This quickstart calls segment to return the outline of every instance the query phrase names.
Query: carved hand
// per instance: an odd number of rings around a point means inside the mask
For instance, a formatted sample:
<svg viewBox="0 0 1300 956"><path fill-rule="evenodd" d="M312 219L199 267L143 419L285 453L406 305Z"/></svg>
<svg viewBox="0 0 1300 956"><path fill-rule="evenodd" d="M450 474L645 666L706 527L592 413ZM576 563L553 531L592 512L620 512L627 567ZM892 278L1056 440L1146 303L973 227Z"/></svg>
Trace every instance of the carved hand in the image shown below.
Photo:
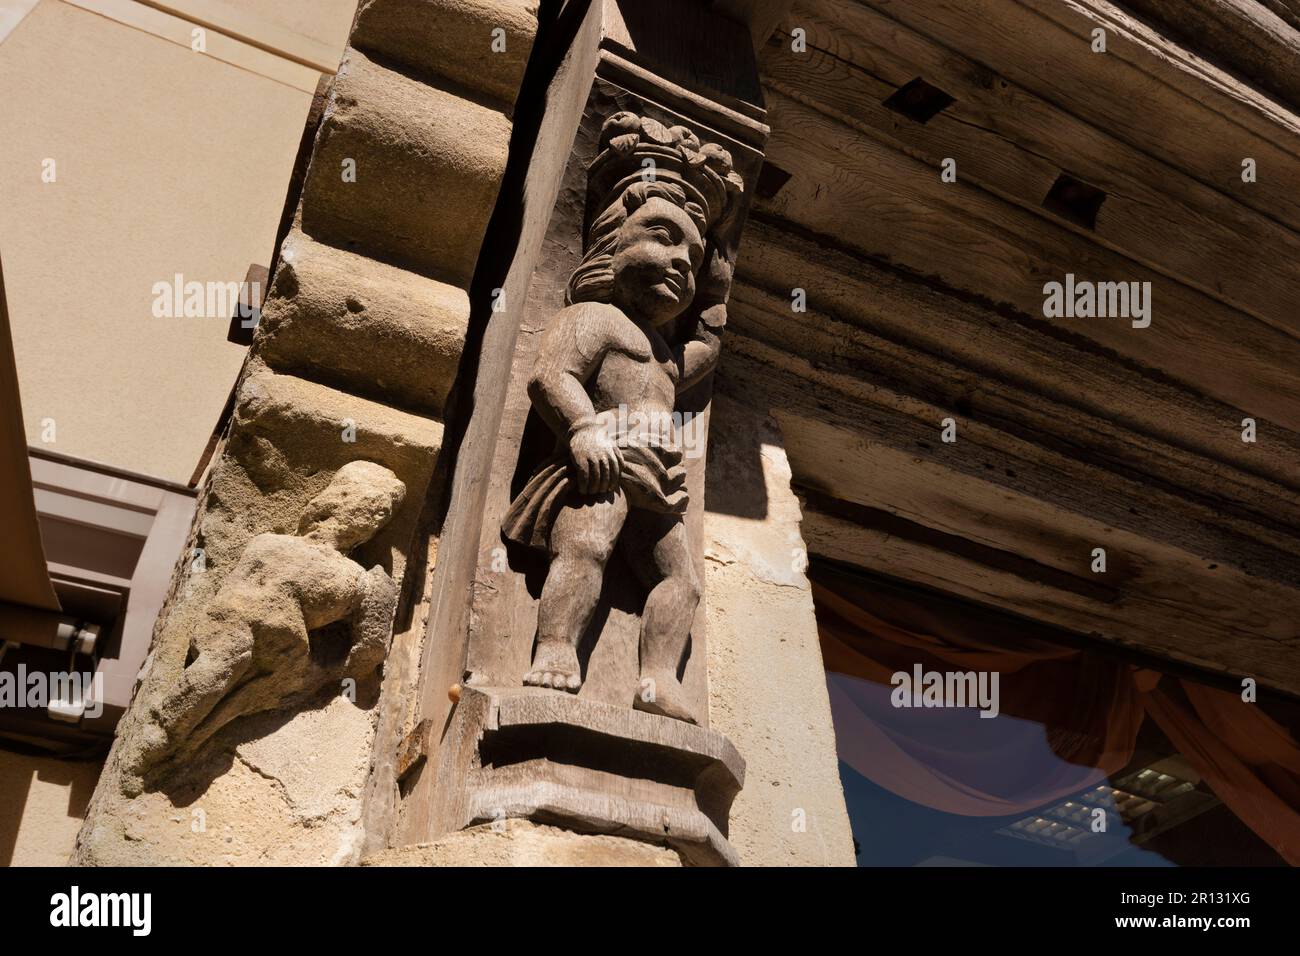
<svg viewBox="0 0 1300 956"><path fill-rule="evenodd" d="M584 494L601 494L611 492L617 489L623 466L621 452L603 424L592 423L575 430L570 439L569 447L571 458L575 468L579 491Z"/></svg>

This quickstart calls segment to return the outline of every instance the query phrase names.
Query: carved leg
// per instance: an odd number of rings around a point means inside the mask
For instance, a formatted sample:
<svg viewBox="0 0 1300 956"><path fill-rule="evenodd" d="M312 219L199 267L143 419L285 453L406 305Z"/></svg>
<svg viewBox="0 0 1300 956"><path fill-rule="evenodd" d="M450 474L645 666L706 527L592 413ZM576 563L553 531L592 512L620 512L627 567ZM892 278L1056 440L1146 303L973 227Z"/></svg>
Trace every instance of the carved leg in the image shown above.
<svg viewBox="0 0 1300 956"><path fill-rule="evenodd" d="M581 506L565 506L557 516L551 530L551 562L540 600L538 638L531 669L524 677L524 684L555 688L575 692L580 688L582 680L576 648L591 619L600 597L605 567L617 541L628 511L625 496L621 493L586 500Z"/></svg>
<svg viewBox="0 0 1300 956"><path fill-rule="evenodd" d="M642 617L640 643L640 679L634 703L635 708L693 723L698 721L685 702L685 695L677 676L700 597L700 586L690 551L684 523L680 516L633 512L624 540L630 563L649 590Z"/></svg>

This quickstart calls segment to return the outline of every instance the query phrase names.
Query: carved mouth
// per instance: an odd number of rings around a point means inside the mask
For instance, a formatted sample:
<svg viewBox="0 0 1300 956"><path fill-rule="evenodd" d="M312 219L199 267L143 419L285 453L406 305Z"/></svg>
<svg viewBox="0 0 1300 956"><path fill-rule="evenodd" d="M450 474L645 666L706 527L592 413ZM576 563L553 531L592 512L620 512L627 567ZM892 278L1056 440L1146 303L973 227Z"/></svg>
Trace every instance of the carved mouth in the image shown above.
<svg viewBox="0 0 1300 956"><path fill-rule="evenodd" d="M674 271L663 274L662 282L673 294L676 298L680 299L684 292L686 284L685 277Z"/></svg>

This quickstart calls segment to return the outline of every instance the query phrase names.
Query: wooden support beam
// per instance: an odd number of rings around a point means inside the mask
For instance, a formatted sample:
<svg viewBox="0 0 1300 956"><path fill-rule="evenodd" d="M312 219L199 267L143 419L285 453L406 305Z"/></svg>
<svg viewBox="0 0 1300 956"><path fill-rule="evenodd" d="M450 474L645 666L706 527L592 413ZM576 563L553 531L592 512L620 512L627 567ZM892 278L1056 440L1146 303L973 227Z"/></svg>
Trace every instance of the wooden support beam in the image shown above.
<svg viewBox="0 0 1300 956"><path fill-rule="evenodd" d="M994 606L1089 637L1223 674L1251 678L1292 695L1300 695L1300 656L1294 630L1287 631L1283 616L1262 608L1267 601L1245 580L1228 581L1211 592L1190 586L1178 576L1182 570L1167 553L1134 553L1129 568L1131 584L1119 599L1108 602L1086 593L1046 582L1018 569L997 566L982 558L958 553L947 542L933 543L922 532L912 536L899 533L899 524L873 528L874 518L861 512L836 514L821 510L816 498L805 501L802 531L812 555L850 564L890 577ZM1258 625L1271 616L1274 633L1237 625ZM1111 548L1138 543L1113 537ZM1296 604L1289 604L1292 621Z"/></svg>
<svg viewBox="0 0 1300 956"><path fill-rule="evenodd" d="M786 34L775 35L762 52L760 67L765 84L839 121L887 143L930 167L936 177L945 158L955 161L956 177L1219 301L1293 334L1300 332L1300 235L1185 173L1176 164L1133 147L1011 81L991 68L929 39L867 6L830 0L801 0L796 18L807 34L807 50L795 53ZM1042 202L1063 172L1106 192L1093 230L1087 230L1047 211ZM892 93L919 76L956 100L924 124L909 120L882 105Z"/></svg>
<svg viewBox="0 0 1300 956"><path fill-rule="evenodd" d="M773 199L759 201L757 209L803 229L833 235L838 242L994 303L1005 304L1066 340L1086 340L1118 357L1186 384L1250 415L1267 418L1294 430L1300 429L1299 339L1037 216L969 185L941 183L936 170L794 100L769 90L769 120L773 131L767 158L779 167L796 173ZM1150 282L1154 316L1150 328L1134 329L1126 318L1043 318L1044 283L1064 280L1068 273L1094 281Z"/></svg>
<svg viewBox="0 0 1300 956"><path fill-rule="evenodd" d="M928 0L924 3L854 0L863 2L923 35L997 71L1008 80L1160 160L1175 165L1208 186L1297 230L1300 225L1300 116L1188 52L1107 0ZM1268 173L1255 183L1242 183L1241 162L1250 156ZM1092 53L1092 30L1106 31L1107 53Z"/></svg>

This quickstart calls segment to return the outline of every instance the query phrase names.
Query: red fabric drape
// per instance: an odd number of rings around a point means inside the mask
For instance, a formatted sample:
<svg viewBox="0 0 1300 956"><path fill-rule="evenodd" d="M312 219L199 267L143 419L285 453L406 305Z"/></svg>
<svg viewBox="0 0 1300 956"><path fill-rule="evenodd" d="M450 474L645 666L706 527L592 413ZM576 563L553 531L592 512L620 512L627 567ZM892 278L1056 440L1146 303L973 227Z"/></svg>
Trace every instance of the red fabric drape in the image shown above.
<svg viewBox="0 0 1300 956"><path fill-rule="evenodd" d="M1103 781L1130 761L1140 726L1149 715L1220 799L1292 865L1300 865L1300 746L1288 731L1238 694L1187 681L1161 683L1159 674L1040 638L1019 627L993 633L944 612L834 579L813 583L826 670L850 677L831 679L829 687L839 755L852 768L879 785L915 803L965 816L1004 816L1032 810ZM983 720L972 710L946 708L898 710L890 702L890 677L919 663L925 671L983 671L1015 676L1000 683L1000 710L1007 719Z"/></svg>

